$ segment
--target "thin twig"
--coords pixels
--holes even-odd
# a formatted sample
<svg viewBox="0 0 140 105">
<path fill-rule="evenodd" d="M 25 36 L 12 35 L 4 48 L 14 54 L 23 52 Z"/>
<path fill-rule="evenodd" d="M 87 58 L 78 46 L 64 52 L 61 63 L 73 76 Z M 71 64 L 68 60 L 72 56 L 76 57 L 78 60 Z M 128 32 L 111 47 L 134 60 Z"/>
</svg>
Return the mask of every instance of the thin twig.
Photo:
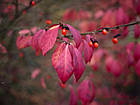
<svg viewBox="0 0 140 105">
<path fill-rule="evenodd" d="M 119 25 L 112 27 L 105 27 L 98 30 L 96 30 L 92 32 L 79 33 L 82 35 L 93 34 L 99 33 L 97 32 L 102 32 L 104 28 L 105 29 L 112 30 L 121 28 L 122 27 L 126 27 L 131 26 L 136 24 L 140 24 L 140 21 L 135 21 L 137 22 L 134 22 L 126 24 Z"/>
<path fill-rule="evenodd" d="M 34 0 L 30 0 L 30 1 L 29 5 L 22 9 L 23 10 L 18 10 L 18 12 L 17 14 L 16 12 L 16 14 L 12 20 L 7 22 L 4 26 L 4 27 L 1 28 L 0 30 L 0 34 L 1 38 L 0 36 L 0 40 L 1 42 L 4 38 L 5 40 L 6 35 L 4 34 L 7 33 L 10 28 L 14 23 L 14 21 L 15 23 L 17 19 L 22 16 L 22 15 L 24 11 L 28 11 L 32 6 L 31 2 Z M 36 6 L 38 4 L 43 0 L 37 0 L 36 2 Z M 0 23 L 0 26 L 3 26 L 3 22 L 1 25 Z M 17 5 L 19 4 L 16 4 L 17 8 L 18 9 L 18 7 Z M 19 0 L 17 0 L 17 1 L 18 1 Z"/>
<path fill-rule="evenodd" d="M 98 33 L 103 31 L 103 29 L 107 29 L 108 31 L 121 28 L 122 27 L 127 27 L 132 26 L 136 24 L 140 24 L 140 21 L 136 21 L 131 23 L 119 25 L 112 27 L 104 27 L 90 32 L 80 33 L 81 35 L 85 35 L 89 34 L 96 35 Z M 67 34 L 69 35 L 64 36 L 68 38 L 72 37 L 72 34 Z"/>
</svg>

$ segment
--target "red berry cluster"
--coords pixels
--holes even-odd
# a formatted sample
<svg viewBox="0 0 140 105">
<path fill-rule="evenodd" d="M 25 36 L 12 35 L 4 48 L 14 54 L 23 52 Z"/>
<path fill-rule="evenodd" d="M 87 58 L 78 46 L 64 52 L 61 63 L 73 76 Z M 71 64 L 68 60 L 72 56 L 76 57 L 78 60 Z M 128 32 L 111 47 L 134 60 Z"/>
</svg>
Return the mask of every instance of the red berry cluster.
<svg viewBox="0 0 140 105">
<path fill-rule="evenodd" d="M 94 40 L 94 41 L 91 39 L 90 38 L 89 45 L 90 47 L 95 46 L 93 47 L 98 48 L 99 45 L 97 40 Z"/>
<path fill-rule="evenodd" d="M 118 42 L 118 41 L 117 37 L 121 35 L 119 34 L 118 34 L 114 36 L 112 40 L 113 44 L 117 44 Z M 103 29 L 102 32 L 103 35 L 106 35 L 108 33 L 108 29 Z"/>
<path fill-rule="evenodd" d="M 90 47 L 95 46 L 93 47 L 98 48 L 99 45 L 97 40 L 93 41 L 94 40 L 90 39 L 89 44 Z M 117 44 L 118 42 L 118 38 L 116 38 L 120 36 L 120 34 L 118 34 L 114 36 L 112 40 L 113 44 Z M 108 28 L 104 28 L 102 31 L 103 36 L 104 35 L 107 35 L 109 29 Z"/>
</svg>

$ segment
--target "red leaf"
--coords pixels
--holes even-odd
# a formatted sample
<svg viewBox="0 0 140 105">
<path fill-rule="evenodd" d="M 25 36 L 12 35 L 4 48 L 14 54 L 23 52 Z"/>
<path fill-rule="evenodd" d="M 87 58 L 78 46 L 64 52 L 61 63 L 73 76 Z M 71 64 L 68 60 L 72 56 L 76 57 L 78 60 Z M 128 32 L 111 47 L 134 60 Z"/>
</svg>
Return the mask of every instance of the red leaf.
<svg viewBox="0 0 140 105">
<path fill-rule="evenodd" d="M 95 95 L 95 91 L 94 86 L 92 81 L 88 80 L 83 80 L 83 81 L 79 86 L 77 90 L 78 92 L 79 97 L 82 102 L 83 105 L 88 105 L 91 101 L 92 103 L 93 98 L 94 100 Z"/>
<path fill-rule="evenodd" d="M 107 72 L 111 72 L 111 66 L 113 61 L 113 57 L 111 56 L 110 56 L 106 58 L 105 63 Z"/>
<path fill-rule="evenodd" d="M 136 39 L 140 37 L 140 26 L 139 25 L 135 25 L 134 28 L 134 36 Z"/>
<path fill-rule="evenodd" d="M 140 58 L 140 44 L 138 43 L 137 42 L 134 52 L 134 57 L 137 62 Z"/>
<path fill-rule="evenodd" d="M 88 31 L 92 31 L 96 29 L 97 25 L 97 22 L 93 21 L 86 20 L 81 22 L 80 22 L 79 26 L 80 32 L 84 33 Z"/>
<path fill-rule="evenodd" d="M 16 44 L 18 48 L 19 49 L 29 47 L 31 44 L 32 36 L 31 35 L 25 36 L 26 35 L 21 35 L 17 37 Z"/>
<path fill-rule="evenodd" d="M 41 86 L 44 88 L 46 88 L 46 84 L 44 79 L 45 78 L 41 77 L 40 82 L 41 82 Z"/>
<path fill-rule="evenodd" d="M 120 35 L 124 38 L 127 37 L 127 36 L 129 32 L 128 27 L 124 27 L 123 30 L 122 34 Z"/>
<path fill-rule="evenodd" d="M 115 77 L 119 77 L 121 75 L 122 71 L 122 65 L 116 60 L 111 56 L 107 57 L 105 62 L 107 71 L 112 73 Z"/>
<path fill-rule="evenodd" d="M 116 77 L 119 77 L 121 75 L 122 71 L 122 67 L 120 63 L 118 61 L 114 60 L 113 61 L 113 62 L 111 66 L 111 70 L 112 74 Z"/>
<path fill-rule="evenodd" d="M 70 78 L 73 72 L 72 59 L 69 49 L 69 45 L 65 45 L 65 43 L 63 43 L 59 46 L 57 47 L 52 56 L 52 63 L 61 81 L 64 83 Z"/>
<path fill-rule="evenodd" d="M 135 46 L 134 42 L 131 42 L 126 45 L 126 49 L 132 51 L 133 53 L 134 49 L 134 45 Z"/>
<path fill-rule="evenodd" d="M 60 43 L 62 44 L 58 44 L 57 47 L 54 52 L 52 56 L 52 64 L 55 68 L 57 62 L 59 62 L 60 55 L 61 55 L 63 51 L 66 46 L 66 44 L 64 43 Z"/>
<path fill-rule="evenodd" d="M 83 40 L 84 46 L 84 54 L 85 62 L 87 63 L 91 60 L 93 52 L 93 50 L 89 45 L 86 40 Z"/>
<path fill-rule="evenodd" d="M 36 26 L 31 28 L 31 31 L 34 35 L 38 30 L 38 28 Z"/>
<path fill-rule="evenodd" d="M 135 4 L 135 7 L 137 14 L 140 14 L 140 7 L 139 9 L 140 5 L 140 0 L 134 0 Z"/>
<path fill-rule="evenodd" d="M 77 17 L 79 20 L 84 19 L 82 20 L 87 19 L 91 18 L 92 15 L 91 14 L 89 11 L 87 11 L 80 9 L 78 12 L 78 16 Z"/>
<path fill-rule="evenodd" d="M 82 54 L 82 53 L 84 46 L 83 39 L 78 48 L 78 49 L 81 54 Z"/>
<path fill-rule="evenodd" d="M 58 33 L 59 25 L 55 25 L 53 26 L 46 31 L 45 34 L 42 35 L 39 41 L 39 44 L 43 54 L 44 55 L 53 47 L 56 41 Z"/>
<path fill-rule="evenodd" d="M 99 11 L 96 11 L 94 16 L 97 20 L 98 19 L 104 15 L 104 12 L 102 10 L 97 10 Z"/>
<path fill-rule="evenodd" d="M 68 105 L 78 105 L 78 99 L 76 95 L 72 86 L 70 84 L 69 88 L 70 86 L 70 93 L 71 91 L 70 98 L 70 104 Z"/>
<path fill-rule="evenodd" d="M 98 70 L 98 69 L 100 65 L 101 60 L 105 52 L 104 50 L 100 49 L 99 49 L 95 51 L 92 57 L 90 63 L 89 61 L 89 65 L 91 65 L 92 66 L 94 70 Z"/>
<path fill-rule="evenodd" d="M 119 8 L 116 13 L 116 23 L 117 25 L 124 24 L 128 23 L 129 21 L 129 19 L 127 15 L 122 8 Z"/>
<path fill-rule="evenodd" d="M 136 73 L 139 77 L 140 75 L 140 61 L 139 59 L 135 66 Z"/>
<path fill-rule="evenodd" d="M 3 54 L 7 53 L 6 47 L 4 47 L 1 43 L 0 45 L 0 53 L 4 53 Z"/>
<path fill-rule="evenodd" d="M 125 51 L 127 52 L 127 56 L 128 62 L 127 61 L 128 66 L 129 66 L 133 65 L 135 61 L 131 51 L 128 49 Z"/>
<path fill-rule="evenodd" d="M 82 55 L 78 50 L 78 49 L 72 46 L 72 50 L 73 64 L 74 69 L 73 72 L 74 70 L 74 75 L 76 79 L 76 81 L 78 81 L 82 75 L 85 69 L 85 66 L 84 61 L 82 57 Z"/>
<path fill-rule="evenodd" d="M 26 29 L 19 31 L 19 34 L 22 35 L 29 34 L 30 32 L 30 30 Z"/>
<path fill-rule="evenodd" d="M 35 69 L 32 73 L 31 78 L 34 79 L 39 75 L 40 71 L 40 69 Z"/>
<path fill-rule="evenodd" d="M 73 38 L 76 44 L 77 49 L 78 48 L 81 42 L 81 36 L 79 31 L 74 28 L 70 25 L 66 24 L 70 30 L 73 36 Z"/>
<path fill-rule="evenodd" d="M 116 18 L 115 20 L 116 15 L 115 17 L 115 12 L 109 9 L 105 14 L 104 12 L 104 15 L 101 21 L 101 25 L 104 26 L 112 26 L 116 24 Z M 111 18 L 110 19 L 110 17 L 111 17 Z"/>
<path fill-rule="evenodd" d="M 77 13 L 75 9 L 70 9 L 72 8 L 68 9 L 67 9 L 64 14 L 63 19 L 65 21 L 75 21 L 77 18 Z"/>
<path fill-rule="evenodd" d="M 45 34 L 45 30 L 41 30 L 43 29 L 39 30 L 40 31 L 36 32 L 32 39 L 32 47 L 35 48 L 35 49 L 37 53 L 40 49 L 39 41 L 42 35 Z"/>
</svg>

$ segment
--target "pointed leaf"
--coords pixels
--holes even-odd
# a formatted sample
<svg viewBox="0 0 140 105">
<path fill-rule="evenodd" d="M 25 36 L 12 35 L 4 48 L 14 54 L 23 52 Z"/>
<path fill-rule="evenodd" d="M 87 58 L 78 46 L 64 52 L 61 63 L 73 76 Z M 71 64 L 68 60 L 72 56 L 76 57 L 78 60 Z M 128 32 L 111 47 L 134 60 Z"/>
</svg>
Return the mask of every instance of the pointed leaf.
<svg viewBox="0 0 140 105">
<path fill-rule="evenodd" d="M 79 31 L 74 28 L 70 25 L 66 24 L 70 30 L 73 36 L 73 38 L 76 44 L 77 49 L 78 48 L 81 42 L 81 36 Z"/>
<path fill-rule="evenodd" d="M 111 72 L 111 66 L 113 61 L 113 57 L 111 56 L 107 57 L 105 60 L 105 64 L 107 72 Z"/>
<path fill-rule="evenodd" d="M 70 101 L 69 105 L 78 105 L 78 98 L 75 93 L 73 88 L 70 84 L 69 88 L 70 86 L 70 93 L 71 91 L 70 97 Z"/>
<path fill-rule="evenodd" d="M 134 36 L 136 39 L 140 37 L 140 26 L 139 25 L 135 25 L 134 28 Z"/>
<path fill-rule="evenodd" d="M 92 81 L 88 80 L 83 80 L 81 84 L 79 86 L 77 90 L 78 91 L 78 95 L 80 99 L 81 100 L 83 105 L 88 105 L 91 101 L 92 103 L 93 98 L 94 100 L 95 95 L 95 91 L 94 86 Z"/>
<path fill-rule="evenodd" d="M 78 48 L 79 51 L 82 55 L 82 53 L 84 46 L 83 40 L 82 40 Z"/>
<path fill-rule="evenodd" d="M 36 68 L 38 69 L 35 69 L 32 73 L 31 78 L 34 79 L 39 75 L 40 71 L 40 69 Z"/>
<path fill-rule="evenodd" d="M 121 35 L 123 38 L 127 37 L 129 32 L 128 27 L 124 27 L 122 31 L 123 31 Z"/>
<path fill-rule="evenodd" d="M 25 36 L 26 35 L 21 35 L 17 37 L 16 44 L 18 49 L 29 47 L 31 44 L 32 36 L 31 35 Z"/>
<path fill-rule="evenodd" d="M 73 72 L 74 70 L 74 75 L 76 79 L 76 81 L 78 81 L 82 75 L 85 69 L 85 65 L 84 61 L 82 57 L 82 55 L 78 50 L 78 49 L 72 46 L 72 50 L 73 64 L 74 69 Z"/>
<path fill-rule="evenodd" d="M 87 63 L 91 60 L 93 52 L 93 50 L 88 44 L 86 40 L 83 40 L 84 46 L 84 54 L 85 62 Z"/>
<path fill-rule="evenodd" d="M 69 50 L 69 45 L 64 45 L 64 44 L 63 42 L 60 46 L 60 47 L 57 48 L 54 52 L 52 56 L 52 63 L 61 81 L 64 83 L 70 78 L 73 72 L 72 59 L 72 57 Z"/>
<path fill-rule="evenodd" d="M 60 56 L 61 55 L 63 51 L 66 46 L 66 44 L 64 43 L 60 43 L 62 44 L 58 44 L 58 45 L 54 52 L 52 56 L 52 65 L 55 67 L 58 62 L 59 62 Z"/>
<path fill-rule="evenodd" d="M 117 25 L 124 24 L 128 23 L 129 22 L 129 18 L 122 8 L 119 8 L 116 12 L 116 23 Z"/>
<path fill-rule="evenodd" d="M 65 11 L 62 19 L 65 21 L 75 21 L 77 18 L 77 13 L 75 9 L 69 8 L 67 9 L 65 10 L 67 11 Z"/>
<path fill-rule="evenodd" d="M 139 77 L 140 75 L 140 61 L 139 59 L 135 66 L 136 73 Z"/>
<path fill-rule="evenodd" d="M 43 88 L 47 88 L 46 87 L 45 79 L 42 77 L 41 76 L 40 83 L 41 81 L 41 85 Z"/>
<path fill-rule="evenodd" d="M 137 43 L 135 48 L 134 51 L 134 57 L 137 62 L 140 58 L 140 44 L 138 43 Z"/>
<path fill-rule="evenodd" d="M 122 71 L 122 67 L 120 63 L 116 60 L 113 60 L 113 62 L 111 66 L 111 70 L 112 74 L 116 77 L 119 77 L 121 75 Z"/>
<path fill-rule="evenodd" d="M 140 14 L 140 7 L 139 9 L 140 5 L 140 0 L 133 0 L 135 3 L 135 7 L 137 14 Z"/>
<path fill-rule="evenodd" d="M 30 32 L 30 30 L 26 29 L 22 29 L 24 30 L 20 30 L 19 33 L 21 35 L 29 34 Z"/>
<path fill-rule="evenodd" d="M 56 41 L 58 33 L 59 25 L 55 25 L 53 26 L 46 31 L 45 34 L 42 35 L 39 41 L 39 44 L 43 54 L 44 55 L 53 47 Z"/>
<path fill-rule="evenodd" d="M 45 30 L 41 30 L 43 29 L 39 30 L 40 31 L 36 32 L 32 39 L 32 47 L 36 49 L 36 51 L 37 53 L 39 49 L 40 51 L 40 48 L 39 41 L 42 35 L 45 34 Z"/>
<path fill-rule="evenodd" d="M 115 16 L 116 18 L 115 14 L 116 15 L 114 11 L 111 9 L 109 9 L 105 14 L 104 12 L 104 16 L 102 18 L 101 22 L 101 26 L 112 26 L 116 24 L 116 20 Z M 110 17 L 111 17 L 111 18 L 110 19 Z"/>
</svg>

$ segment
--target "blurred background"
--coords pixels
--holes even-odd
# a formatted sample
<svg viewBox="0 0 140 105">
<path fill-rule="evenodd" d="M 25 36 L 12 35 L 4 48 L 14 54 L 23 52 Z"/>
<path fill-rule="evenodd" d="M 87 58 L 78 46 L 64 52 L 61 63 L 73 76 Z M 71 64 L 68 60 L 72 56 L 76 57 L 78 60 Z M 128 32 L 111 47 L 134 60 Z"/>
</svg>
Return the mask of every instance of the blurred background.
<svg viewBox="0 0 140 105">
<path fill-rule="evenodd" d="M 105 37 L 102 33 L 98 33 L 95 38 L 99 41 L 99 48 L 94 50 L 93 56 L 90 62 L 86 65 L 86 69 L 84 73 L 80 79 L 78 83 L 74 83 L 73 76 L 66 84 L 62 84 L 59 79 L 56 72 L 52 65 L 51 61 L 51 57 L 56 46 L 51 50 L 44 56 L 41 54 L 36 54 L 34 50 L 30 47 L 23 49 L 19 50 L 16 45 L 16 40 L 22 31 L 29 33 L 28 31 L 36 32 L 38 29 L 43 28 L 47 25 L 55 24 L 61 22 L 66 23 L 71 25 L 77 29 L 81 32 L 86 32 L 93 31 L 101 27 L 111 27 L 116 25 L 125 24 L 130 22 L 139 21 L 140 9 L 140 0 L 72 0 L 7 0 L 0 0 L 0 105 L 69 105 L 70 97 L 70 92 L 69 85 L 72 85 L 75 91 L 81 82 L 86 78 L 90 78 L 94 85 L 96 94 L 94 100 L 88 105 L 140 105 L 140 60 L 140 38 L 139 40 L 140 32 L 140 26 L 136 25 L 128 27 L 125 27 L 108 32 Z M 122 35 L 117 39 L 119 40 L 118 44 L 113 45 L 112 40 L 114 35 L 118 34 L 119 33 Z M 77 105 L 81 105 L 80 99 Z"/>
</svg>

